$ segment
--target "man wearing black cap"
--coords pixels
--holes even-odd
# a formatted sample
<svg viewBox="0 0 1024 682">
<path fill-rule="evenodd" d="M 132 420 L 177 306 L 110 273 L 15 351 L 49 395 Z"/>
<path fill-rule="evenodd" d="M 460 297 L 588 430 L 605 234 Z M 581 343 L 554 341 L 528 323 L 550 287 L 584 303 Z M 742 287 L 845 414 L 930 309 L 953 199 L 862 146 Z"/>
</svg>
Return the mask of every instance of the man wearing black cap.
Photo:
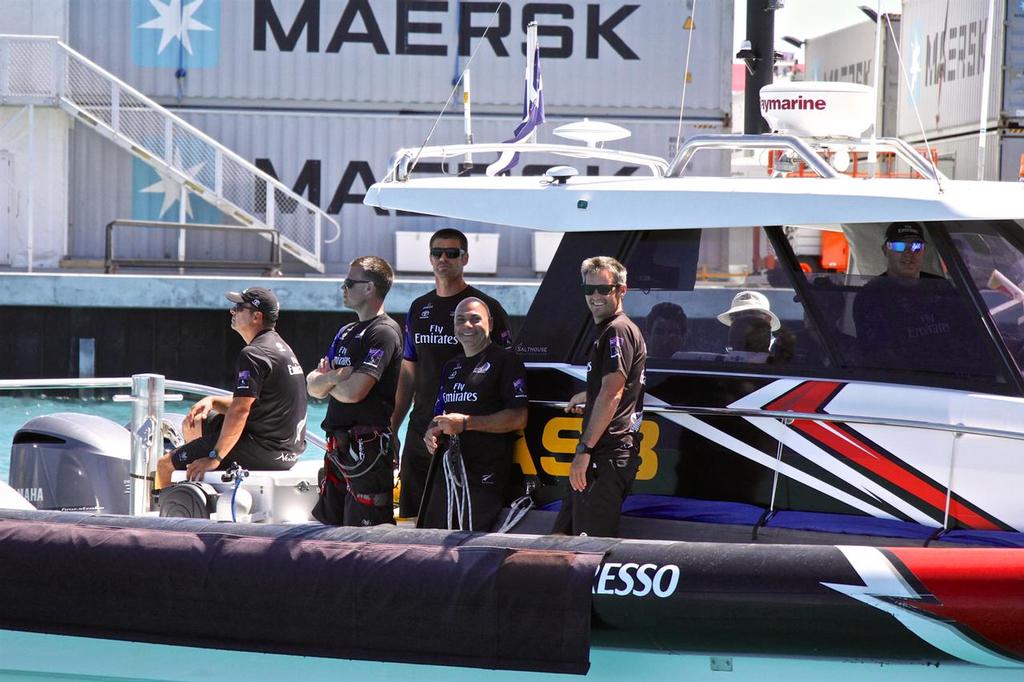
<svg viewBox="0 0 1024 682">
<path fill-rule="evenodd" d="M 922 271 L 927 246 L 923 226 L 916 222 L 896 222 L 888 225 L 882 249 L 887 265 L 887 270 L 866 284 L 854 299 L 853 312 L 859 347 L 868 355 L 878 360 L 932 364 L 942 353 L 942 346 L 951 329 L 947 314 L 943 314 L 944 299 L 952 293 L 951 287 L 942 276 Z"/>
<path fill-rule="evenodd" d="M 238 356 L 236 385 L 232 396 L 209 396 L 194 404 L 182 424 L 186 443 L 171 453 L 160 458 L 157 465 L 156 488 L 168 486 L 174 469 L 187 469 L 188 480 L 200 480 L 207 471 L 226 467 L 235 461 L 245 469 L 266 470 L 285 470 L 291 468 L 305 447 L 306 401 L 305 375 L 292 350 L 274 330 L 280 309 L 277 297 L 270 289 L 251 287 L 239 293 L 229 291 L 225 297 L 236 304 L 230 310 L 231 326 L 247 343 Z"/>
</svg>

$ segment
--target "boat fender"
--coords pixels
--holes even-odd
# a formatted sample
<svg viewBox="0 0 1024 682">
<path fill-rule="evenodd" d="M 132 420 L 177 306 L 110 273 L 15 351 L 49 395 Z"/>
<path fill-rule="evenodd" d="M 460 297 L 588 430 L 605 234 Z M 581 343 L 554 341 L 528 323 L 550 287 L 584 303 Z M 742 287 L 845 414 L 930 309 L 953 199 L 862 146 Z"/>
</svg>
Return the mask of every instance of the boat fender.
<svg viewBox="0 0 1024 682">
<path fill-rule="evenodd" d="M 217 509 L 217 503 L 220 495 L 212 486 L 204 482 L 198 482 L 187 481 L 175 484 L 160 491 L 159 496 L 159 517 L 165 517 L 209 519 Z"/>
</svg>

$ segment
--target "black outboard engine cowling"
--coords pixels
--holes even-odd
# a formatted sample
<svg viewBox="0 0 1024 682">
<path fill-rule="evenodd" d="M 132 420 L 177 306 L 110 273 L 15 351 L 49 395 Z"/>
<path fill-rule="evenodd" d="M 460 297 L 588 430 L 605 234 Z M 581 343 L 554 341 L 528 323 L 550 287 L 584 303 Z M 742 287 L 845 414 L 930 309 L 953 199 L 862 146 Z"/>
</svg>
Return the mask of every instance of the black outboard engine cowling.
<svg viewBox="0 0 1024 682">
<path fill-rule="evenodd" d="M 15 433 L 11 450 L 10 485 L 40 510 L 89 511 L 117 514 L 129 514 L 129 488 L 130 434 L 123 426 L 104 418 L 80 413 L 56 413 L 31 419 Z"/>
</svg>

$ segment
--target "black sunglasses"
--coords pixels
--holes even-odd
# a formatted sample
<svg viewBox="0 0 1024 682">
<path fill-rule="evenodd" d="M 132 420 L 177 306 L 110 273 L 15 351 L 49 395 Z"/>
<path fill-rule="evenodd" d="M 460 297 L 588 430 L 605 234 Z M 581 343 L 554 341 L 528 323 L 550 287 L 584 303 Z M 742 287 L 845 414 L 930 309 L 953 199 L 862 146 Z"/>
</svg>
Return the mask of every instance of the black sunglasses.
<svg viewBox="0 0 1024 682">
<path fill-rule="evenodd" d="M 617 284 L 582 284 L 582 288 L 584 295 L 588 296 L 594 294 L 595 292 L 603 295 L 607 295 L 616 290 L 621 286 Z"/>
<path fill-rule="evenodd" d="M 371 280 L 361 280 L 346 278 L 341 284 L 342 287 L 346 289 L 351 289 L 355 284 L 364 283 L 371 283 Z"/>
<path fill-rule="evenodd" d="M 466 252 L 460 248 L 448 248 L 434 247 L 430 249 L 430 256 L 434 258 L 440 258 L 443 256 L 450 260 L 458 258 Z"/>
<path fill-rule="evenodd" d="M 245 310 L 255 311 L 256 309 L 249 305 L 245 303 L 240 302 L 235 304 L 234 305 L 231 310 L 238 312 Z"/>
</svg>

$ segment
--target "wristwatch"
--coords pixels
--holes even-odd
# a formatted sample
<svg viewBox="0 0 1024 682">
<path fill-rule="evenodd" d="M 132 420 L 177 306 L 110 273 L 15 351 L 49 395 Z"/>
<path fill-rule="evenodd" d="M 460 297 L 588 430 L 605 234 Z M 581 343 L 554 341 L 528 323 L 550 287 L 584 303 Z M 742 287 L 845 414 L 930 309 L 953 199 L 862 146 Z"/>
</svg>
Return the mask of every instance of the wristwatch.
<svg viewBox="0 0 1024 682">
<path fill-rule="evenodd" d="M 212 449 L 208 454 L 208 458 L 215 460 L 219 463 L 223 462 L 223 458 L 217 453 L 216 449 Z"/>
<path fill-rule="evenodd" d="M 585 454 L 589 455 L 592 454 L 594 449 L 593 446 L 587 446 L 582 440 L 579 441 L 575 450 L 575 455 Z"/>
</svg>

